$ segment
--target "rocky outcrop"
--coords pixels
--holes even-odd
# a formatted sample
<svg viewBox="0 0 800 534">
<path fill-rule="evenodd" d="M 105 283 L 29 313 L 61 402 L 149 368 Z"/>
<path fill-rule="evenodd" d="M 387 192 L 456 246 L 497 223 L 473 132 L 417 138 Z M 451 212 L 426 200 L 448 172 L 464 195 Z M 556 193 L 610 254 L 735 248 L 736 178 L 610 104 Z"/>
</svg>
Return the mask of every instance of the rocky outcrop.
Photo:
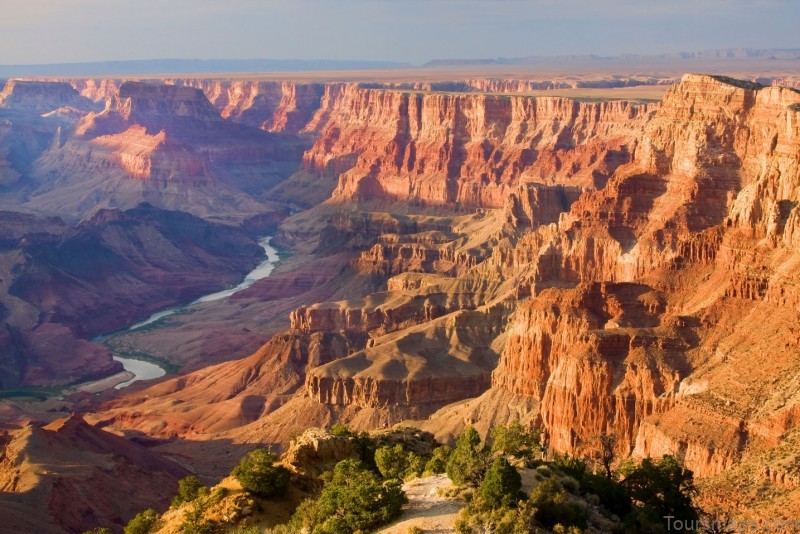
<svg viewBox="0 0 800 534">
<path fill-rule="evenodd" d="M 483 259 L 478 252 L 467 252 L 455 250 L 454 246 L 445 246 L 416 241 L 403 243 L 392 239 L 382 240 L 363 253 L 353 263 L 360 272 L 385 276 L 392 276 L 407 272 L 434 272 L 451 276 L 456 276 L 465 272 L 476 265 Z"/>
<path fill-rule="evenodd" d="M 113 79 L 72 79 L 64 81 L 72 86 L 82 96 L 96 103 L 105 103 L 108 99 L 117 95 L 119 91 L 119 87 L 123 82 L 123 80 Z"/>
<path fill-rule="evenodd" d="M 449 279 L 443 277 L 424 287 L 418 287 L 411 291 L 390 291 L 372 294 L 365 298 L 346 301 L 322 303 L 300 307 L 292 312 L 290 319 L 292 328 L 307 333 L 320 331 L 368 334 L 374 337 L 433 320 L 459 310 L 468 310 L 475 309 L 490 290 L 491 284 L 484 281 Z M 391 280 L 389 285 L 397 287 Z"/>
<path fill-rule="evenodd" d="M 314 479 L 324 472 L 332 469 L 338 462 L 348 459 L 358 459 L 358 448 L 353 438 L 348 436 L 337 436 L 324 429 L 310 428 L 293 440 L 282 456 L 282 462 L 290 468 L 295 474 L 308 479 Z"/>
<path fill-rule="evenodd" d="M 582 192 L 579 187 L 549 186 L 538 184 L 521 184 L 517 189 L 509 194 L 503 208 L 506 220 L 513 228 L 536 228 L 546 224 L 557 223 L 561 214 L 568 211 L 572 205 L 579 197 Z"/>
<path fill-rule="evenodd" d="M 593 438 L 603 432 L 617 434 L 630 444 L 644 419 L 671 406 L 681 378 L 680 370 L 685 368 L 685 352 L 689 347 L 679 332 L 661 325 L 665 297 L 644 286 L 624 284 L 591 284 L 568 290 L 548 289 L 518 311 L 498 367 L 493 374 L 493 386 L 520 395 L 533 397 L 540 402 L 542 423 L 552 446 L 559 450 L 575 451 L 591 446 Z"/>
<path fill-rule="evenodd" d="M 216 121 L 222 119 L 202 92 L 197 89 L 166 84 L 139 82 L 125 82 L 120 86 L 118 94 L 119 102 L 117 109 L 127 121 L 137 122 L 149 127 L 157 128 L 156 121 L 173 119 L 177 117 L 183 117 L 206 121 Z M 172 126 L 168 121 L 166 126 Z"/>
</svg>

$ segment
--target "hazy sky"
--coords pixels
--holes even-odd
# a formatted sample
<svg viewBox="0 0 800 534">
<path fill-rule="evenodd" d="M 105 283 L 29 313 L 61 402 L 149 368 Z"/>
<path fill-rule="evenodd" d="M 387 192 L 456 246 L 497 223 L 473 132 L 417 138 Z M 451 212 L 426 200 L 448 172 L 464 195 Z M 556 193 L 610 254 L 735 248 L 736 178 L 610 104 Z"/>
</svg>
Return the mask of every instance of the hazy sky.
<svg viewBox="0 0 800 534">
<path fill-rule="evenodd" d="M 260 0 L 0 0 L 0 64 L 44 63 L 163 58 L 195 58 L 354 59 L 406 61 L 416 63 L 438 58 L 519 57 L 529 55 L 652 53 L 735 47 L 770 48 L 800 48 L 800 0 Z"/>
</svg>

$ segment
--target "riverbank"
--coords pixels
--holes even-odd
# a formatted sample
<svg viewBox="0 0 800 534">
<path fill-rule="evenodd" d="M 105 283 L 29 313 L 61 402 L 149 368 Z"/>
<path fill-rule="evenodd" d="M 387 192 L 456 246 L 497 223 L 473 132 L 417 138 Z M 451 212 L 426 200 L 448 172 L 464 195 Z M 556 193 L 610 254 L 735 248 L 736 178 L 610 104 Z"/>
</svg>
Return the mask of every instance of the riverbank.
<svg viewBox="0 0 800 534">
<path fill-rule="evenodd" d="M 75 390 L 90 393 L 98 393 L 113 388 L 134 378 L 135 376 L 132 372 L 126 371 L 122 371 L 115 374 L 101 379 L 82 383 L 75 387 Z"/>
<path fill-rule="evenodd" d="M 146 319 L 135 323 L 122 331 L 126 333 L 146 329 L 156 329 L 172 315 L 190 313 L 189 309 L 193 306 L 222 300 L 250 287 L 256 282 L 271 275 L 280 259 L 279 251 L 271 245 L 272 236 L 266 236 L 258 240 L 259 244 L 264 250 L 266 256 L 264 260 L 249 273 L 244 278 L 239 284 L 234 287 L 202 296 L 187 304 L 177 306 L 156 312 Z M 98 337 L 96 341 L 101 342 L 114 353 L 114 359 L 122 363 L 126 373 L 129 373 L 130 377 L 107 386 L 105 390 L 111 388 L 122 389 L 137 381 L 146 380 L 152 380 L 177 371 L 177 368 L 167 362 L 152 357 L 142 358 L 136 357 L 136 351 L 129 347 L 121 348 L 113 342 L 114 334 L 110 335 Z M 100 382 L 104 385 L 111 382 L 95 381 Z"/>
</svg>

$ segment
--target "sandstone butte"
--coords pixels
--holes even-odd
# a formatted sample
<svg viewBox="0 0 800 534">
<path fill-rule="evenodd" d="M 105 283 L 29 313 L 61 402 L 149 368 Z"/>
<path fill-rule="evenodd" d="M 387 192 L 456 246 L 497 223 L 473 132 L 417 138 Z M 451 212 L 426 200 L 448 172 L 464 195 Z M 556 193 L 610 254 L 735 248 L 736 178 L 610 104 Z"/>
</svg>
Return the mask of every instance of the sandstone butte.
<svg viewBox="0 0 800 534">
<path fill-rule="evenodd" d="M 88 420 L 115 431 L 172 440 L 156 449 L 185 456 L 212 473 L 210 455 L 254 443 L 282 444 L 304 428 L 339 421 L 364 430 L 408 420 L 448 441 L 469 423 L 485 433 L 492 424 L 517 419 L 541 426 L 555 451 L 591 454 L 598 433 L 618 434 L 623 456 L 678 454 L 701 480 L 705 498 L 749 517 L 794 517 L 800 514 L 800 313 L 800 91 L 713 76 L 688 74 L 666 90 L 662 103 L 580 102 L 563 98 L 497 94 L 494 82 L 468 85 L 483 92 L 427 87 L 379 87 L 347 83 L 316 84 L 173 79 L 174 86 L 158 89 L 112 80 L 72 81 L 75 91 L 92 103 L 109 98 L 104 110 L 85 115 L 62 147 L 66 159 L 90 146 L 127 180 L 154 179 L 159 162 L 153 158 L 180 120 L 149 126 L 147 110 L 169 101 L 171 115 L 191 117 L 193 125 L 236 125 L 271 134 L 270 145 L 299 147 L 295 171 L 261 198 L 309 208 L 282 221 L 279 236 L 309 267 L 277 274 L 298 295 L 290 312 L 278 297 L 260 305 L 283 313 L 282 329 L 250 357 L 208 367 L 92 405 Z M 184 128 L 174 134 L 199 163 L 193 168 L 165 155 L 173 176 L 191 176 L 207 161 L 203 142 Z M 310 280 L 310 270 L 323 265 L 339 274 Z M 197 171 L 205 178 L 187 182 L 197 187 L 222 175 Z M 37 165 L 55 165 L 51 148 Z M 141 160 L 131 155 L 133 145 L 146 152 Z"/>
</svg>

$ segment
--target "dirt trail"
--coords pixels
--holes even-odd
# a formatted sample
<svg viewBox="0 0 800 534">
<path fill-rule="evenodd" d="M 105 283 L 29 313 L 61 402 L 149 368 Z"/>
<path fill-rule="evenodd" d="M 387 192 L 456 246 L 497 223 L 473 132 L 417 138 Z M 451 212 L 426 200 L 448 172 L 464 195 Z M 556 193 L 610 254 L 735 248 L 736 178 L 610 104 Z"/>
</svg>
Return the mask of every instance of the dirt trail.
<svg viewBox="0 0 800 534">
<path fill-rule="evenodd" d="M 409 502 L 404 506 L 402 514 L 397 521 L 377 532 L 381 534 L 407 534 L 410 527 L 417 527 L 425 533 L 431 533 L 442 534 L 455 532 L 454 525 L 460 511 L 464 506 L 464 502 L 439 496 L 436 489 L 449 487 L 453 484 L 445 474 L 430 477 L 418 478 L 404 484 L 403 488 L 407 495 Z"/>
</svg>

